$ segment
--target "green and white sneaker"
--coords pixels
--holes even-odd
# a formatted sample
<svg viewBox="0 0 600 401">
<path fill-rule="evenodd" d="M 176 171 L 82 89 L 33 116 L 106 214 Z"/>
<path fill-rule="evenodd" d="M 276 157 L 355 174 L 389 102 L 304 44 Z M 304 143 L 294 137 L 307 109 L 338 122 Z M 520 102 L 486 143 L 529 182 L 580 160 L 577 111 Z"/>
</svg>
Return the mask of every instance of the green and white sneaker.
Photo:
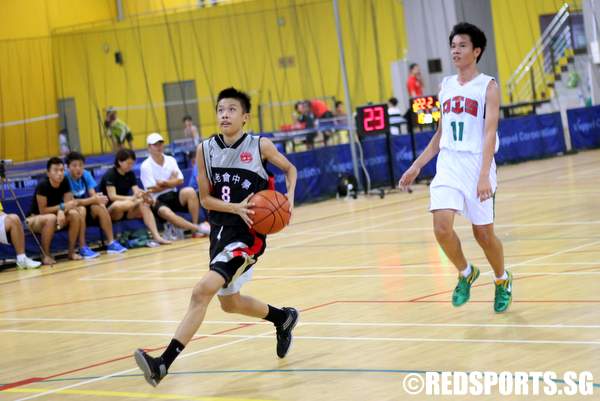
<svg viewBox="0 0 600 401">
<path fill-rule="evenodd" d="M 480 274 L 480 270 L 475 266 L 471 265 L 472 270 L 468 277 L 464 277 L 459 271 L 459 277 L 457 285 L 454 290 L 452 297 L 452 303 L 454 307 L 459 307 L 466 303 L 470 298 L 470 291 L 472 284 L 476 281 Z"/>
<path fill-rule="evenodd" d="M 511 304 L 512 300 L 512 283 L 513 279 L 511 271 L 507 271 L 508 278 L 504 280 L 495 280 L 495 292 L 494 309 L 496 313 L 500 313 L 504 312 L 508 309 Z"/>
</svg>

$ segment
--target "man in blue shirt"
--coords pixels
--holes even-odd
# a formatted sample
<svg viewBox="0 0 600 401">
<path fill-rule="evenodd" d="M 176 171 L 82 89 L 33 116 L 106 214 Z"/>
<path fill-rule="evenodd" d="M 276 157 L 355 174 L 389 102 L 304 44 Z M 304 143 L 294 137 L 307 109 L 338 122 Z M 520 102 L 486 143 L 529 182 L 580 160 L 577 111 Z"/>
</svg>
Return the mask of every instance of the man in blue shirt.
<svg viewBox="0 0 600 401">
<path fill-rule="evenodd" d="M 107 253 L 112 254 L 124 253 L 127 249 L 120 245 L 119 242 L 114 240 L 111 217 L 106 207 L 108 199 L 104 194 L 95 192 L 96 183 L 91 173 L 84 169 L 85 159 L 83 155 L 77 152 L 70 152 L 66 158 L 66 162 L 68 169 L 66 176 L 69 182 L 74 197 L 77 202 L 78 206 L 84 206 L 86 211 L 86 217 L 80 228 L 80 253 L 85 257 L 90 258 L 97 257 L 99 254 L 91 250 L 87 245 L 85 239 L 85 232 L 87 224 L 92 223 L 97 220 L 108 242 L 107 249 Z"/>
</svg>

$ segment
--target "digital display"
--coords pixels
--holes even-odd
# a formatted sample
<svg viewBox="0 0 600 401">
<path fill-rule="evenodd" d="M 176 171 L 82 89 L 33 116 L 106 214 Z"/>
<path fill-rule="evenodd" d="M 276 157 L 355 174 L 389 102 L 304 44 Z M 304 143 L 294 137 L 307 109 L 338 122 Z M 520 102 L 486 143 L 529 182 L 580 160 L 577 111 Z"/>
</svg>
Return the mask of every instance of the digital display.
<svg viewBox="0 0 600 401">
<path fill-rule="evenodd" d="M 428 124 L 437 123 L 441 116 L 441 112 L 440 103 L 437 96 L 422 96 L 420 97 L 416 97 L 411 99 L 411 110 L 416 116 L 416 122 L 421 125 Z"/>
<path fill-rule="evenodd" d="M 377 104 L 375 105 L 370 105 L 358 107 L 356 110 L 356 116 L 357 130 L 359 134 L 366 135 L 384 134 L 388 132 L 389 126 L 387 108 L 387 104 Z"/>
</svg>

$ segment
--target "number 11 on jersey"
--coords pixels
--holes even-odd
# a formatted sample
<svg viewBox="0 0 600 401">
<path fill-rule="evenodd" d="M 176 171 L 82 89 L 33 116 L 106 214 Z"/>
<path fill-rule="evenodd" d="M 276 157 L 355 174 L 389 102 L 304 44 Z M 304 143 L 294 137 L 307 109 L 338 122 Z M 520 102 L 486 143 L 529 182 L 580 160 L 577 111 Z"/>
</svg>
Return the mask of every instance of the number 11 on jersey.
<svg viewBox="0 0 600 401">
<path fill-rule="evenodd" d="M 464 122 L 458 122 L 458 124 L 454 121 L 450 122 L 452 128 L 454 141 L 462 141 L 463 139 Z M 457 134 L 457 124 L 458 126 L 458 137 Z"/>
</svg>

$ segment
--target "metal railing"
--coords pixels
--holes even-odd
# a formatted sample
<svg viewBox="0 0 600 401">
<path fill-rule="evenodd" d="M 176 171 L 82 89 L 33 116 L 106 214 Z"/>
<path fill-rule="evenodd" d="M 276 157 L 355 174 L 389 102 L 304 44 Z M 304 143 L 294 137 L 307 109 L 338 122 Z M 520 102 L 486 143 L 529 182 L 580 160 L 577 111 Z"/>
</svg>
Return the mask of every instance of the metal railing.
<svg viewBox="0 0 600 401">
<path fill-rule="evenodd" d="M 566 2 L 559 10 L 541 36 L 510 77 L 506 85 L 509 96 L 510 103 L 534 101 L 549 97 L 546 92 L 556 80 L 555 74 L 559 73 L 555 69 L 561 66 L 561 62 L 573 55 L 573 47 L 571 31 L 570 6 Z"/>
</svg>

